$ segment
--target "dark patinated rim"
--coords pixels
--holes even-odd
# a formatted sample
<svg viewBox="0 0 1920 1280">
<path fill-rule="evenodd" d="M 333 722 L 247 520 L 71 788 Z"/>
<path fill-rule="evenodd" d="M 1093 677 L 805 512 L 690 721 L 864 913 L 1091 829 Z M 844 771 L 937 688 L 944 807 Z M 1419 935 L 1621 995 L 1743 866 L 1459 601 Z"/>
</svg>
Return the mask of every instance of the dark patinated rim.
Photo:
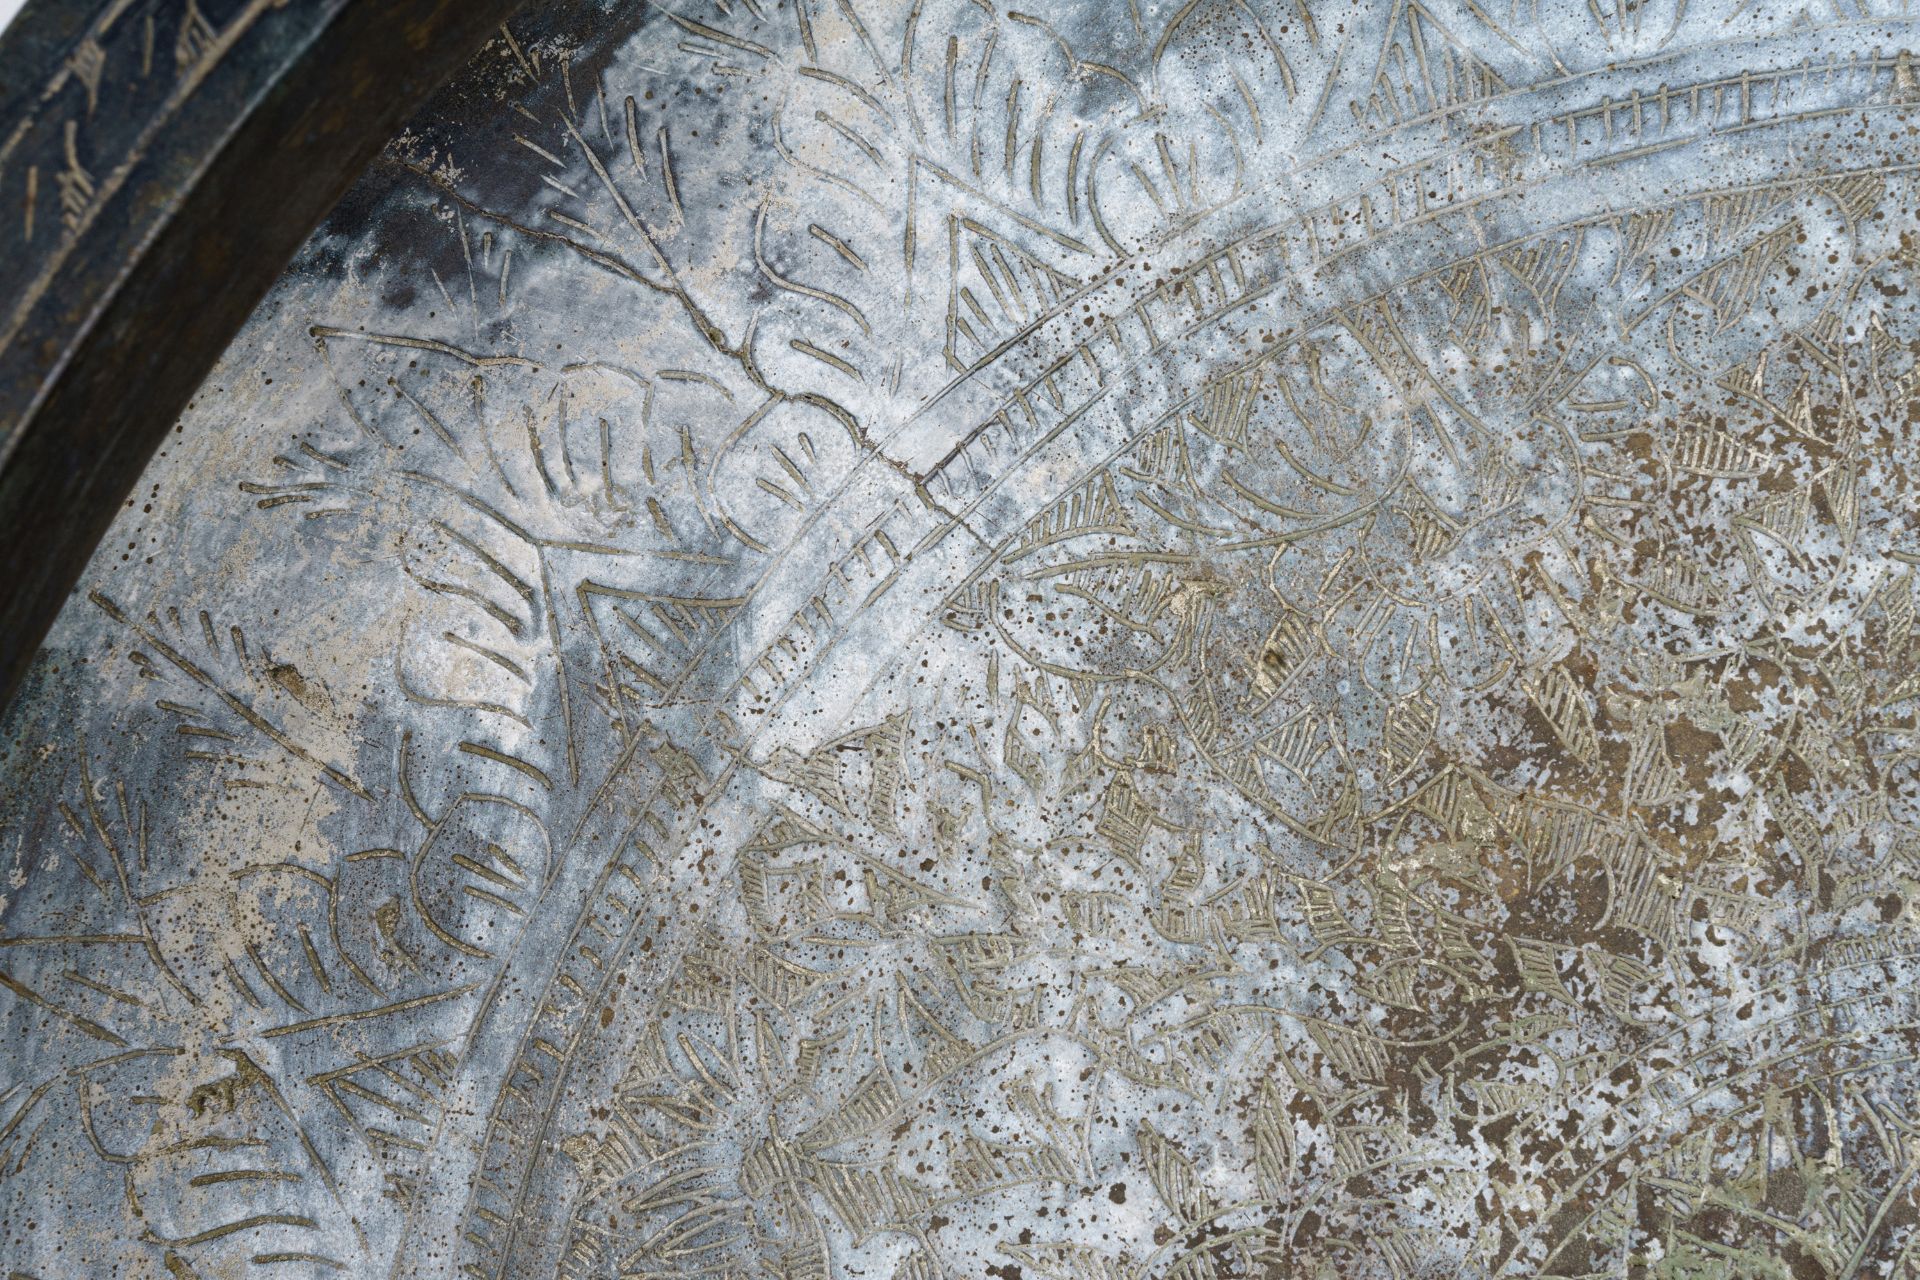
<svg viewBox="0 0 1920 1280">
<path fill-rule="evenodd" d="M 407 118 L 468 61 L 519 5 L 518 0 L 285 0 L 261 11 L 157 127 L 150 143 L 126 156 L 85 226 L 26 249 L 45 287 L 3 301 L 9 310 L 30 304 L 17 331 L 0 335 L 0 709 L 11 700 L 57 613 L 151 456 L 219 356 L 297 249 Z M 0 40 L 0 138 L 17 137 L 98 23 L 126 6 L 113 0 L 32 0 Z"/>
</svg>

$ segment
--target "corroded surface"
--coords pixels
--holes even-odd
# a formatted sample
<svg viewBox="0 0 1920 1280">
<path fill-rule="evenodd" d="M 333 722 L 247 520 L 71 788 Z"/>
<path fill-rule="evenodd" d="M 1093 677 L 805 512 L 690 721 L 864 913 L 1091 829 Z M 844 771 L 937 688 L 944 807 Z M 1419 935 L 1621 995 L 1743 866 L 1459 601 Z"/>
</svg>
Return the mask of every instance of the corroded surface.
<svg viewBox="0 0 1920 1280">
<path fill-rule="evenodd" d="M 456 73 L 518 5 L 516 0 L 40 0 L 0 27 L 0 544 L 8 552 L 0 598 L 0 704 L 9 704 L 76 580 L 174 420 L 304 240 L 412 113 Z"/>
<path fill-rule="evenodd" d="M 1914 974 L 1920 869 L 1915 608 L 1919 90 L 1901 13 L 1731 4 L 1080 3 L 716 0 L 665 7 L 552 6 L 515 24 L 323 228 L 205 388 L 71 602 L 7 736 L 0 1250 L 25 1275 L 1046 1278 L 1911 1275 L 1920 1267 Z"/>
</svg>

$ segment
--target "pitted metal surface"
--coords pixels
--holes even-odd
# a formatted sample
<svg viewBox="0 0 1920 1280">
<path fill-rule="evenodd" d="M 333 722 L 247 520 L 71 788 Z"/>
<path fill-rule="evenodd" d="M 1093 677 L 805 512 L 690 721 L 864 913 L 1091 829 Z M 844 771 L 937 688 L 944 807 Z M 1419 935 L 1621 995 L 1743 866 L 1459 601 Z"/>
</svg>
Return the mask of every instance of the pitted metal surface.
<svg viewBox="0 0 1920 1280">
<path fill-rule="evenodd" d="M 1920 104 L 1906 13 L 1722 3 L 1555 4 L 902 0 L 550 5 L 515 19 L 316 233 L 215 370 L 97 554 L 7 721 L 0 927 L 0 1256 L 20 1275 L 1112 1280 L 1481 1276 L 1839 1277 L 1920 1275 L 1915 1007 L 1920 852 L 1915 611 Z"/>
</svg>

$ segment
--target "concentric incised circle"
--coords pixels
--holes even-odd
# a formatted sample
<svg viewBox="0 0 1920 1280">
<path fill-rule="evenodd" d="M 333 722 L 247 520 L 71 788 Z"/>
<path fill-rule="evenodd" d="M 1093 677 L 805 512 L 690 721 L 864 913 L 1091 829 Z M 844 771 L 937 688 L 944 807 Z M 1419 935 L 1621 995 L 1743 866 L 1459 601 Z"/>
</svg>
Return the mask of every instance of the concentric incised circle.
<svg viewBox="0 0 1920 1280">
<path fill-rule="evenodd" d="M 0 961 L 0 1256 L 16 1275 L 1113 1280 L 1477 1276 L 1816 1277 L 1920 1275 L 1920 721 L 1920 437 L 1909 424 L 1920 392 L 1920 91 L 1904 9 L 1663 0 L 1532 4 L 1093 0 L 704 0 L 660 6 L 578 0 L 523 15 L 386 153 L 256 313 L 103 544 L 8 725 Z"/>
</svg>

